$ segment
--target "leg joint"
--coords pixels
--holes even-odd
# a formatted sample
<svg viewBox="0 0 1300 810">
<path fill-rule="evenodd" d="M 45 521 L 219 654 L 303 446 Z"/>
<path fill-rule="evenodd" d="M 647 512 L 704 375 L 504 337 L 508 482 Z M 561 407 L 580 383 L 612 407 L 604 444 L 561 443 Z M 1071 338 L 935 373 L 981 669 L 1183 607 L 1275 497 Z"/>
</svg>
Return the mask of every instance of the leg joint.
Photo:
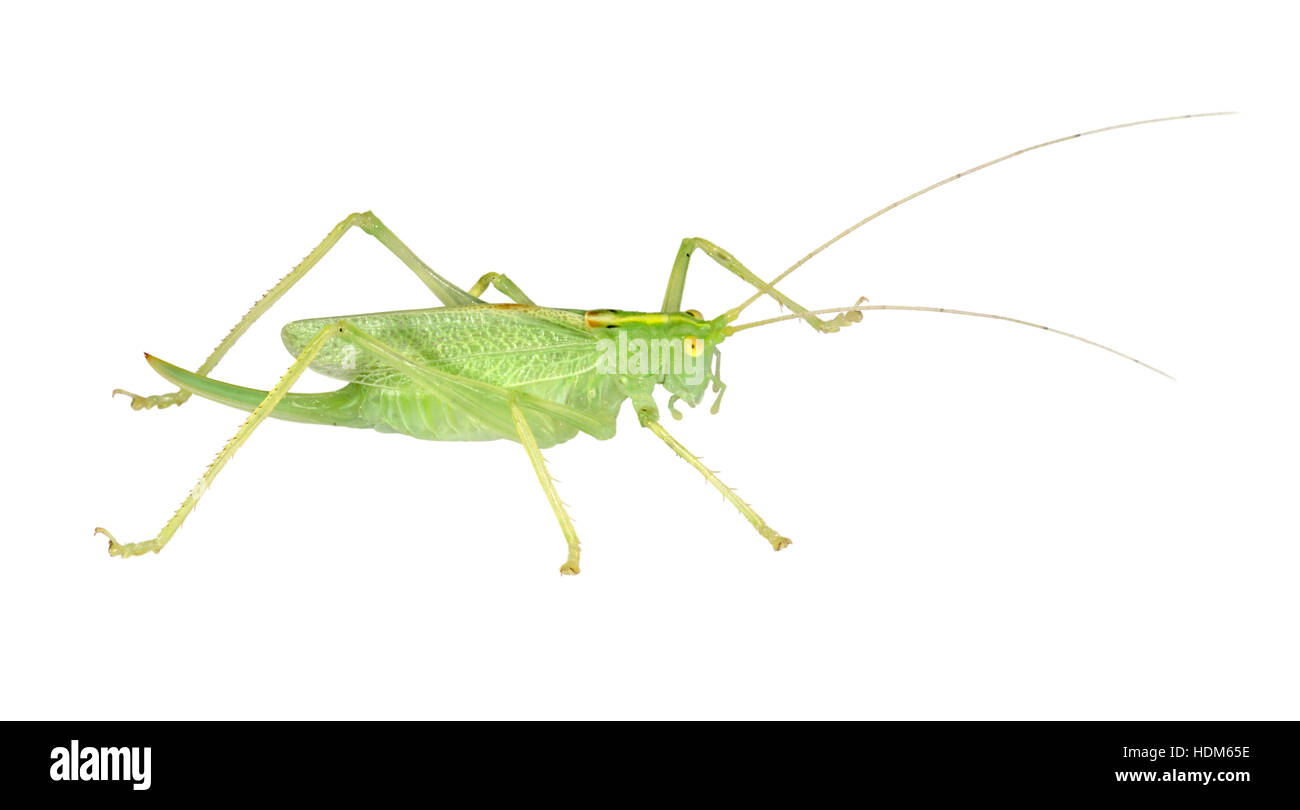
<svg viewBox="0 0 1300 810">
<path fill-rule="evenodd" d="M 379 219 L 371 211 L 354 213 L 348 218 L 352 225 L 360 228 L 365 232 L 373 236 L 383 229 L 383 226 Z"/>
</svg>

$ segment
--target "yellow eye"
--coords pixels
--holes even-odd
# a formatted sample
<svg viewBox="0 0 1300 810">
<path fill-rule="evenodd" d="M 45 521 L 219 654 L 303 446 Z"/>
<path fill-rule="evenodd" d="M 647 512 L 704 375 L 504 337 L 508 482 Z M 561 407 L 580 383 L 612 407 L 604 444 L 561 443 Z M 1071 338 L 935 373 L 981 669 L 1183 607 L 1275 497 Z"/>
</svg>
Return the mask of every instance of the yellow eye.
<svg viewBox="0 0 1300 810">
<path fill-rule="evenodd" d="M 686 337 L 684 340 L 684 348 L 687 355 L 693 358 L 698 357 L 702 354 L 704 347 L 704 342 L 695 337 Z"/>
<path fill-rule="evenodd" d="M 696 319 L 702 319 L 702 314 L 697 310 L 692 309 L 684 312 L 688 315 Z"/>
</svg>

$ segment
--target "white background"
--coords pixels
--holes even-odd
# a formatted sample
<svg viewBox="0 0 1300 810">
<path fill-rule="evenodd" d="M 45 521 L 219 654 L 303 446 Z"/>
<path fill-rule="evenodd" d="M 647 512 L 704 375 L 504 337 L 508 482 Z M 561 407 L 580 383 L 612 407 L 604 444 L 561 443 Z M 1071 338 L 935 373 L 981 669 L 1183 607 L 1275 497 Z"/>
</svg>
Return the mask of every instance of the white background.
<svg viewBox="0 0 1300 810">
<path fill-rule="evenodd" d="M 6 359 L 0 717 L 21 718 L 849 717 L 866 718 L 1298 718 L 1295 313 L 1298 298 L 1294 25 L 1283 4 L 659 4 L 621 10 L 609 4 L 213 4 L 204 12 L 159 2 L 11 7 L 0 35 Z M 878 313 L 834 337 L 791 323 L 738 335 L 723 347 L 728 394 L 718 417 L 701 408 L 669 427 L 796 544 L 778 555 L 694 473 L 625 412 L 614 441 L 581 438 L 547 452 L 584 544 L 581 577 L 559 577 L 565 546 L 520 446 L 460 444 L 269 421 L 240 452 L 162 555 L 110 560 L 98 524 L 127 542 L 152 537 L 244 415 L 196 398 L 181 409 L 135 413 L 111 388 L 163 393 L 141 351 L 194 369 L 249 305 L 350 211 L 372 208 L 438 272 L 466 285 L 486 271 L 505 271 L 541 304 L 655 309 L 682 236 L 710 237 L 767 278 L 874 209 L 947 175 L 1034 142 L 1123 121 L 1223 109 L 1244 114 L 1122 130 L 1042 150 L 948 186 L 881 218 L 801 269 L 782 287 L 808 307 L 871 301 L 1003 312 L 1083 334 L 1168 369 L 1177 384 L 1082 344 L 1007 324 L 927 314 Z M 236 347 L 214 376 L 267 389 L 290 363 L 277 331 L 291 319 L 436 305 L 423 286 L 372 239 L 353 232 Z M 684 304 L 714 316 L 746 295 L 739 282 L 697 257 Z M 338 385 L 308 374 L 302 390 Z"/>
</svg>

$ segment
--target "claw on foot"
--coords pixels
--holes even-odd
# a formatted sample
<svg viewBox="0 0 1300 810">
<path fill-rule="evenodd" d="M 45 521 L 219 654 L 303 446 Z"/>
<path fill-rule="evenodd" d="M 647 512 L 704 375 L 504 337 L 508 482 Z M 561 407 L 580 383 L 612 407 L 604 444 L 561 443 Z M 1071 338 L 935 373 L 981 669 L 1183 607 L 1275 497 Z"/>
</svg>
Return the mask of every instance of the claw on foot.
<svg viewBox="0 0 1300 810">
<path fill-rule="evenodd" d="M 566 562 L 559 570 L 562 575 L 576 575 L 580 573 L 580 569 L 578 563 L 576 562 Z"/>
<path fill-rule="evenodd" d="M 777 535 L 771 541 L 774 551 L 779 551 L 790 546 L 792 542 L 789 538 Z"/>
<path fill-rule="evenodd" d="M 160 550 L 154 542 L 120 544 L 109 531 L 101 527 L 96 527 L 94 534 L 102 534 L 109 539 L 108 551 L 110 556 L 123 558 L 141 555 L 150 551 L 156 553 Z"/>
<path fill-rule="evenodd" d="M 112 534 L 108 530 L 97 526 L 93 533 L 97 535 L 101 534 L 109 538 L 108 549 L 110 556 L 122 556 L 123 546 L 117 542 Z"/>
</svg>

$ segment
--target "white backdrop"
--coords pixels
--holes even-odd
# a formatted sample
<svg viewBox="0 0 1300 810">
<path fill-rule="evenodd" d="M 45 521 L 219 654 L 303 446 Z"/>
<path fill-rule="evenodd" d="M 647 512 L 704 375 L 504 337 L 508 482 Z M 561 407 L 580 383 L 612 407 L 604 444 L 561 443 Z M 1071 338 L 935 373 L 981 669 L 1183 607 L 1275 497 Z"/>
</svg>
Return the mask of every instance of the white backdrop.
<svg viewBox="0 0 1300 810">
<path fill-rule="evenodd" d="M 0 38 L 7 325 L 0 716 L 8 718 L 856 717 L 865 718 L 1297 718 L 1296 554 L 1296 61 L 1284 4 L 907 4 L 690 4 L 619 10 L 607 4 L 237 4 L 49 4 L 12 9 Z M 625 412 L 612 442 L 581 438 L 546 453 L 585 546 L 581 577 L 559 577 L 565 544 L 518 444 L 437 444 L 368 432 L 269 421 L 237 455 L 170 546 L 143 559 L 109 559 L 97 524 L 127 541 L 151 538 L 244 416 L 209 402 L 139 414 L 109 391 L 166 392 L 140 352 L 194 369 L 249 305 L 350 211 L 372 208 L 438 272 L 467 285 L 486 271 L 505 271 L 541 304 L 655 309 L 682 236 L 706 236 L 768 278 L 858 218 L 933 181 L 1026 144 L 1127 120 L 1223 109 L 1244 114 L 1122 130 L 1042 150 L 938 190 L 883 217 L 796 272 L 783 289 L 809 307 L 871 301 L 977 309 L 1035 320 L 1110 344 L 1170 371 L 1177 384 L 1082 344 L 1008 324 L 925 314 L 877 313 L 834 337 L 792 323 L 742 334 L 723 345 L 728 392 L 718 417 L 700 408 L 668 426 L 795 543 L 776 555 L 714 491 Z M 290 364 L 277 332 L 289 319 L 436 305 L 424 287 L 373 239 L 353 232 L 220 363 L 216 377 L 267 389 Z M 697 256 L 684 304 L 714 316 L 746 295 L 739 282 Z M 301 390 L 338 386 L 309 373 Z"/>
</svg>

